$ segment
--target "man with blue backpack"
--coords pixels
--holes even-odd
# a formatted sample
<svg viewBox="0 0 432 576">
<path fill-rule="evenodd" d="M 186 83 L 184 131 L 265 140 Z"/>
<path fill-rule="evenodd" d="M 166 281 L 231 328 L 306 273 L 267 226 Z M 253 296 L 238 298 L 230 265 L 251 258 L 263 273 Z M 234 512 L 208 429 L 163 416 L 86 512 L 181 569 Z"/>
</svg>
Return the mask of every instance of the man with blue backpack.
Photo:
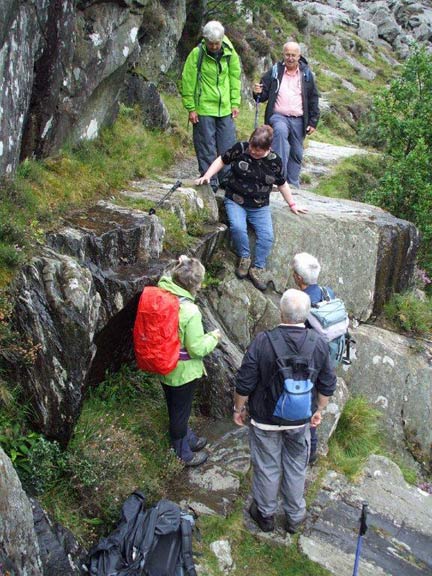
<svg viewBox="0 0 432 576">
<path fill-rule="evenodd" d="M 310 297 L 311 305 L 311 311 L 307 319 L 307 326 L 313 328 L 328 341 L 330 352 L 331 367 L 336 368 L 341 363 L 350 361 L 345 357 L 346 349 L 346 343 L 349 339 L 348 330 L 349 319 L 343 301 L 335 297 L 333 290 L 328 287 L 322 287 L 317 283 L 321 268 L 317 258 L 305 252 L 295 254 L 292 263 L 293 275 L 296 286 Z M 317 456 L 318 437 L 316 428 L 311 428 L 311 448 L 309 464 L 315 463 Z"/>
<path fill-rule="evenodd" d="M 274 520 L 280 487 L 286 521 L 286 530 L 295 534 L 307 515 L 304 495 L 305 480 L 310 448 L 310 426 L 318 426 L 321 421 L 321 413 L 336 388 L 336 376 L 330 364 L 329 348 L 324 338 L 304 325 L 311 308 L 309 296 L 299 290 L 289 289 L 283 295 L 280 302 L 281 324 L 272 330 L 259 333 L 249 346 L 237 375 L 234 405 L 234 422 L 241 427 L 245 422 L 247 401 L 251 419 L 249 433 L 251 456 L 253 466 L 252 503 L 249 510 L 251 516 L 263 531 L 270 532 L 275 528 Z"/>
</svg>

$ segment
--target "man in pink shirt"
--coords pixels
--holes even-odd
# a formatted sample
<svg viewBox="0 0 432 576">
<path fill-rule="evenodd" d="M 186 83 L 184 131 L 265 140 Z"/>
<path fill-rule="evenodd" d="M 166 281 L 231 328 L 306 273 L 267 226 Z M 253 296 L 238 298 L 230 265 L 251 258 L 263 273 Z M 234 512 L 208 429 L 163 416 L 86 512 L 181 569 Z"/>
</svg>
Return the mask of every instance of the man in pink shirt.
<svg viewBox="0 0 432 576">
<path fill-rule="evenodd" d="M 295 42 L 287 42 L 283 48 L 283 61 L 275 64 L 263 77 L 260 84 L 254 84 L 254 96 L 256 100 L 267 103 L 265 114 L 265 123 L 271 125 L 274 130 L 274 135 L 272 148 L 282 158 L 285 176 L 290 185 L 299 188 L 300 184 L 299 178 L 303 154 L 303 142 L 305 136 L 315 131 L 319 118 L 319 95 L 313 75 L 306 61 L 301 55 L 300 46 Z"/>
</svg>

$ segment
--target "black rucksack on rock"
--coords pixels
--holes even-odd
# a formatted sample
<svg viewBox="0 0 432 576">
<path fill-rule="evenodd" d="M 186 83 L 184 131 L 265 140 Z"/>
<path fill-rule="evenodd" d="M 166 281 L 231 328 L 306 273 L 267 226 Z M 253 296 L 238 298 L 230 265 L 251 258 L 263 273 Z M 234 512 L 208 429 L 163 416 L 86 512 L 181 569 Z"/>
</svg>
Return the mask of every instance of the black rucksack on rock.
<svg viewBox="0 0 432 576">
<path fill-rule="evenodd" d="M 137 490 L 123 504 L 120 521 L 116 529 L 106 538 L 102 538 L 89 554 L 88 571 L 91 576 L 196 576 L 192 553 L 192 527 L 194 523 L 193 517 L 182 512 L 178 505 L 168 500 L 161 500 L 153 507 L 145 509 L 145 496 Z"/>
</svg>

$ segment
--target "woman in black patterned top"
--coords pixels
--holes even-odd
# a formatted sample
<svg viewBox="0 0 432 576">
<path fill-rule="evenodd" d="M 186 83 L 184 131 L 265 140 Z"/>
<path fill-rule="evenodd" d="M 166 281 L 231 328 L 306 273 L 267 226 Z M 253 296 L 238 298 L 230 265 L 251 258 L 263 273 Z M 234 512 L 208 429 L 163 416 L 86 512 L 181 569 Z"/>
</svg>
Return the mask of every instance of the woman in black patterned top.
<svg viewBox="0 0 432 576">
<path fill-rule="evenodd" d="M 293 199 L 290 188 L 283 175 L 281 158 L 271 150 L 273 135 L 273 129 L 266 124 L 257 128 L 252 134 L 248 142 L 238 142 L 214 161 L 203 176 L 196 181 L 197 184 L 209 183 L 210 179 L 226 165 L 230 165 L 231 169 L 226 181 L 224 203 L 230 226 L 230 230 L 236 252 L 240 260 L 235 274 L 241 279 L 249 276 L 255 287 L 261 290 L 266 290 L 265 271 L 266 261 L 273 244 L 273 228 L 269 203 L 269 199 L 273 185 L 276 185 L 293 213 L 298 214 L 305 213 L 306 209 L 297 207 Z M 247 228 L 248 223 L 255 229 L 256 243 L 254 264 L 252 266 Z"/>
</svg>

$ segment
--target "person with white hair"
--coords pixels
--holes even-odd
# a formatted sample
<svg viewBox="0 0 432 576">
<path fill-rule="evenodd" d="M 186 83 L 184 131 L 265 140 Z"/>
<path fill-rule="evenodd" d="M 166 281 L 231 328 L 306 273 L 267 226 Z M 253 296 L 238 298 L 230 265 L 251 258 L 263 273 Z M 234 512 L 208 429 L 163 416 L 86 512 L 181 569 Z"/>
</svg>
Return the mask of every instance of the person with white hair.
<svg viewBox="0 0 432 576">
<path fill-rule="evenodd" d="M 318 280 L 321 269 L 321 266 L 317 258 L 306 252 L 302 252 L 295 255 L 292 261 L 292 268 L 294 281 L 298 288 L 308 295 L 313 306 L 327 298 L 333 299 L 335 295 L 332 289 L 328 287 L 325 288 L 327 294 L 324 294 L 323 290 L 318 284 Z M 316 428 L 311 428 L 311 446 L 309 464 L 313 465 L 317 459 L 318 437 Z"/>
<path fill-rule="evenodd" d="M 296 188 L 300 188 L 300 173 L 303 156 L 303 143 L 306 135 L 310 135 L 316 130 L 320 115 L 319 104 L 319 96 L 314 77 L 305 58 L 301 54 L 301 49 L 299 43 L 290 41 L 283 45 L 283 60 L 277 63 L 265 73 L 260 82 L 254 85 L 254 98 L 262 102 L 267 102 L 265 113 L 265 122 L 273 127 L 275 133 L 273 147 L 282 159 L 284 174 L 289 184 Z"/>
<path fill-rule="evenodd" d="M 240 59 L 231 42 L 225 35 L 225 29 L 219 21 L 209 21 L 202 30 L 203 39 L 188 55 L 182 73 L 182 102 L 188 112 L 189 120 L 193 126 L 193 141 L 201 177 L 217 157 L 225 153 L 236 141 L 235 125 L 233 119 L 237 117 L 239 113 L 241 84 L 241 72 Z M 218 177 L 214 176 L 211 181 L 212 188 L 216 193 L 219 183 Z M 225 168 L 219 176 L 221 181 L 229 169 Z"/>
<path fill-rule="evenodd" d="M 336 388 L 336 376 L 330 364 L 329 349 L 326 341 L 312 330 L 306 328 L 304 324 L 310 310 L 310 298 L 304 293 L 295 289 L 289 289 L 283 295 L 280 302 L 281 323 L 273 330 L 259 333 L 249 346 L 237 375 L 234 402 L 234 423 L 242 427 L 246 420 L 246 401 L 248 405 L 250 419 L 249 435 L 251 458 L 253 464 L 252 503 L 248 512 L 263 532 L 274 531 L 274 517 L 277 511 L 278 495 L 280 490 L 286 521 L 286 530 L 291 533 L 296 533 L 306 517 L 306 507 L 304 491 L 310 444 L 310 426 L 318 426 L 321 421 L 321 413 Z M 276 337 L 286 350 L 285 355 L 298 361 L 308 355 L 308 367 L 315 373 L 313 390 L 315 397 L 315 408 L 309 412 L 310 416 L 285 424 L 276 421 L 274 404 L 268 401 L 271 397 L 270 388 L 275 384 L 274 377 L 280 366 L 280 357 L 273 344 Z"/>
</svg>

